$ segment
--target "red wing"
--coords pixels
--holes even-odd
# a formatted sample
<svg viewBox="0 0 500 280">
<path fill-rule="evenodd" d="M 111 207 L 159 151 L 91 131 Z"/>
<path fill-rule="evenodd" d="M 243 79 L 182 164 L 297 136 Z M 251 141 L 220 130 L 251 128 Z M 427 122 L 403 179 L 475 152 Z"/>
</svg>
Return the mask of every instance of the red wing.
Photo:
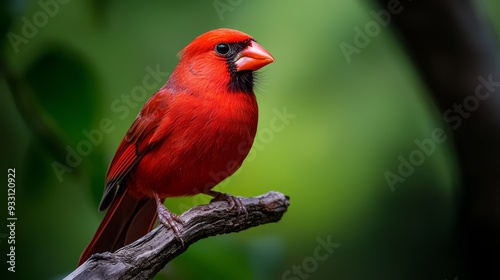
<svg viewBox="0 0 500 280">
<path fill-rule="evenodd" d="M 162 118 L 166 113 L 166 109 L 168 106 L 168 98 L 169 94 L 165 92 L 158 92 L 148 100 L 120 144 L 109 166 L 106 178 L 106 184 L 103 196 L 98 210 L 104 210 L 109 206 L 115 195 L 120 183 L 129 172 L 140 160 L 154 144 L 151 140 Z"/>
</svg>

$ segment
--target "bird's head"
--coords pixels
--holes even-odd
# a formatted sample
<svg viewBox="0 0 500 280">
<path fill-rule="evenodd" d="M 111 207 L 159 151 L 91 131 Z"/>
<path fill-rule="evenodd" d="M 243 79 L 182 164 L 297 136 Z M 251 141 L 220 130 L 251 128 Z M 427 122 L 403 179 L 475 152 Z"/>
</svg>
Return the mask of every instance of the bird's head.
<svg viewBox="0 0 500 280">
<path fill-rule="evenodd" d="M 261 46 L 249 35 L 239 31 L 231 29 L 217 29 L 204 33 L 196 38 L 179 53 L 180 59 L 179 63 L 171 77 L 169 83 L 173 86 L 192 89 L 197 88 L 204 91 L 208 90 L 253 93 L 254 75 L 254 71 L 274 61 L 273 56 L 265 49 Z"/>
</svg>

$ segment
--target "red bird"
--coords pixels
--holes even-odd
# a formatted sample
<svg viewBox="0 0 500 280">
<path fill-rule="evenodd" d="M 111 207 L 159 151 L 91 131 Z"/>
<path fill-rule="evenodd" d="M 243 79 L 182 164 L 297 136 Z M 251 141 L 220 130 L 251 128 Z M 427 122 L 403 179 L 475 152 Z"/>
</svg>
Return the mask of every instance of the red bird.
<svg viewBox="0 0 500 280">
<path fill-rule="evenodd" d="M 258 107 L 253 91 L 254 71 L 274 61 L 273 56 L 248 35 L 240 31 L 228 29 L 216 29 L 200 35 L 180 52 L 180 60 L 165 85 L 146 102 L 120 144 L 107 172 L 105 188 L 99 211 L 109 208 L 95 235 L 80 257 L 79 265 L 86 261 L 92 254 L 107 251 L 112 252 L 140 238 L 151 230 L 157 217 L 164 226 L 171 227 L 177 235 L 176 222 L 181 222 L 178 217 L 168 211 L 163 204 L 165 198 L 203 193 L 220 199 L 224 199 L 237 206 L 239 202 L 235 197 L 210 190 L 225 178 L 212 175 L 223 173 L 230 177 L 241 165 L 253 143 L 257 127 Z"/>
</svg>

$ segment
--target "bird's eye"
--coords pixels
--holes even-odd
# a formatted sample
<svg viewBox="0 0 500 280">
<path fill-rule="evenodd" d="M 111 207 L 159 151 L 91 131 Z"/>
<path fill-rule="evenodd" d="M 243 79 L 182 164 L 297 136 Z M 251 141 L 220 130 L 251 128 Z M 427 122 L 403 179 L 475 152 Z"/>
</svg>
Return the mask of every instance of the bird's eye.
<svg viewBox="0 0 500 280">
<path fill-rule="evenodd" d="M 230 50 L 230 46 L 226 43 L 220 43 L 216 45 L 215 50 L 218 54 L 222 55 L 226 55 L 229 51 Z"/>
</svg>

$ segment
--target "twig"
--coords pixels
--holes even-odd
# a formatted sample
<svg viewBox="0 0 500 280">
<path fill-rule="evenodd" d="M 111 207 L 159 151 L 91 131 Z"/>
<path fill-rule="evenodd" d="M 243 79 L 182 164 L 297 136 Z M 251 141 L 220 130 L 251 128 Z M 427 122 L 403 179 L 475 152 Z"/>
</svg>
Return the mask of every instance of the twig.
<svg viewBox="0 0 500 280">
<path fill-rule="evenodd" d="M 227 202 L 218 201 L 192 208 L 180 216 L 185 224 L 179 226 L 179 235 L 184 242 L 184 248 L 175 237 L 171 229 L 159 226 L 140 239 L 112 253 L 95 254 L 64 279 L 66 280 L 75 279 L 150 279 L 164 267 L 168 262 L 187 250 L 190 245 L 201 239 L 216 235 L 237 232 L 263 224 L 279 221 L 289 206 L 289 197 L 277 192 L 270 192 L 257 197 L 241 198 L 242 202 L 247 214 L 239 212 L 240 209 L 230 209 Z"/>
</svg>

